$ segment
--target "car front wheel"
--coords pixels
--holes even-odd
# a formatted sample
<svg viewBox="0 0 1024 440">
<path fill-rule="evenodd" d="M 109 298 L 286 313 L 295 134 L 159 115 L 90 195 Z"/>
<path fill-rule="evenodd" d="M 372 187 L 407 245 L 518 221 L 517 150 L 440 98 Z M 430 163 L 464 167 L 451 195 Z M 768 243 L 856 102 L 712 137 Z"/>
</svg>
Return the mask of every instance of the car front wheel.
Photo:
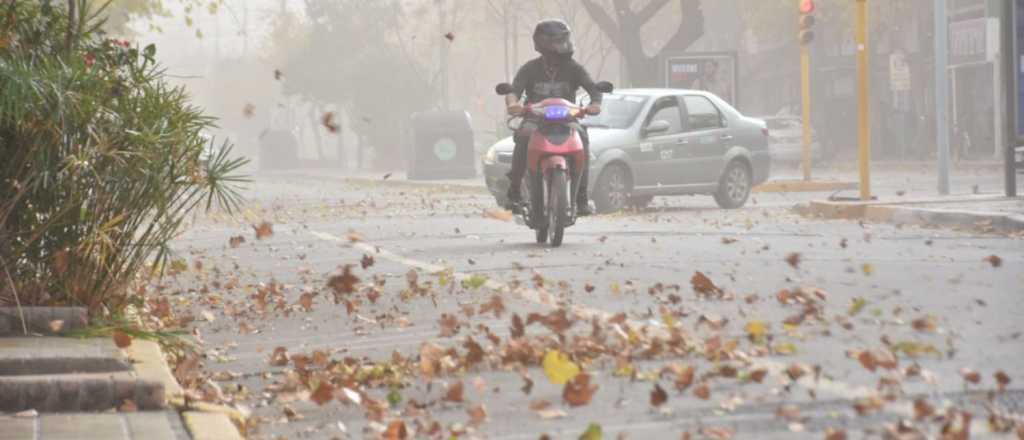
<svg viewBox="0 0 1024 440">
<path fill-rule="evenodd" d="M 715 201 L 721 208 L 728 209 L 734 209 L 742 207 L 746 202 L 749 197 L 753 182 L 751 170 L 746 164 L 738 160 L 734 160 L 729 163 L 724 172 L 719 183 L 719 187 L 714 196 Z"/>
</svg>

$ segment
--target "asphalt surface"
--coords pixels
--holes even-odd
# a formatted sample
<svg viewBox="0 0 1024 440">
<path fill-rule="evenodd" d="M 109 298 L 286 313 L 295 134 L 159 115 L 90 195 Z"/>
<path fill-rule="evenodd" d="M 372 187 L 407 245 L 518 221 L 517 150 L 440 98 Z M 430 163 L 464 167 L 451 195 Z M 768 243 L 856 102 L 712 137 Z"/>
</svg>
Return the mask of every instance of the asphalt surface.
<svg viewBox="0 0 1024 440">
<path fill-rule="evenodd" d="M 163 280 L 161 292 L 183 313 L 192 313 L 205 355 L 204 363 L 231 403 L 252 412 L 252 438 L 374 438 L 396 420 L 425 436 L 432 422 L 462 438 L 530 439 L 579 437 L 591 424 L 599 424 L 606 438 L 723 438 L 825 438 L 827 429 L 844 430 L 850 438 L 881 438 L 886 425 L 914 417 L 913 401 L 923 399 L 943 414 L 946 407 L 974 412 L 973 438 L 1013 438 L 989 433 L 989 410 L 1024 413 L 1024 343 L 1020 316 L 1024 315 L 1024 240 L 991 234 L 800 218 L 789 209 L 794 203 L 828 195 L 761 195 L 744 209 L 723 212 L 708 196 L 658 200 L 649 210 L 587 218 L 566 232 L 565 245 L 557 250 L 534 244 L 532 231 L 518 224 L 485 216 L 494 199 L 472 188 L 347 183 L 336 179 L 261 177 L 247 190 L 248 204 L 237 217 L 216 214 L 200 217 L 174 245 L 189 269 Z M 399 358 L 417 360 L 426 342 L 464 354 L 467 336 L 484 348 L 485 361 L 426 379 L 415 371 L 397 379 L 351 384 L 369 398 L 393 404 L 372 421 L 365 406 L 340 398 L 318 406 L 302 388 L 281 387 L 296 368 L 271 364 L 274 348 L 284 347 L 290 355 L 321 350 L 335 359 L 377 365 Z M 589 403 L 575 408 L 563 402 L 563 386 L 551 383 L 537 360 L 551 347 L 564 347 L 598 387 Z M 563 309 L 575 324 L 560 335 L 540 324 L 526 326 L 526 337 L 543 347 L 524 370 L 500 358 L 510 340 L 512 315 L 546 314 Z M 869 371 L 856 359 L 857 350 L 886 349 L 898 357 L 898 368 Z M 326 281 L 350 264 L 360 291 L 336 301 Z M 674 330 L 686 335 L 689 349 L 651 355 L 650 340 Z M 699 380 L 683 391 L 677 390 L 671 366 L 694 366 Z M 596 326 L 609 342 L 587 357 L 577 343 Z M 878 410 L 859 415 L 854 405 L 880 393 L 893 397 Z M 709 295 L 698 294 L 691 281 L 698 271 L 716 284 Z M 912 422 L 926 433 L 936 434 L 944 422 L 933 417 Z M 464 385 L 464 402 L 445 401 L 444 396 L 457 381 Z M 896 180 L 886 191 L 926 187 L 929 182 Z M 252 224 L 273 223 L 273 235 L 257 240 Z M 652 405 L 655 382 L 666 391 L 666 402 Z M 1013 380 L 999 393 L 995 373 L 1004 372 Z M 964 382 L 964 368 L 980 373 L 980 384 Z M 485 406 L 486 420 L 476 424 L 470 411 Z M 417 272 L 419 291 L 409 288 L 409 271 Z M 505 309 L 499 314 L 489 306 L 497 295 Z M 760 384 L 747 377 L 754 372 L 767 372 Z M 443 313 L 454 317 L 458 327 L 440 320 Z M 533 410 L 540 400 L 549 402 L 546 412 Z M 265 309 L 256 297 L 270 290 Z M 233 248 L 229 240 L 241 235 L 246 241 Z M 376 284 L 374 303 L 364 290 Z M 312 301 L 308 309 L 299 299 L 304 292 Z M 714 356 L 710 349 L 717 344 L 728 348 Z M 524 391 L 524 373 L 535 385 Z"/>
</svg>

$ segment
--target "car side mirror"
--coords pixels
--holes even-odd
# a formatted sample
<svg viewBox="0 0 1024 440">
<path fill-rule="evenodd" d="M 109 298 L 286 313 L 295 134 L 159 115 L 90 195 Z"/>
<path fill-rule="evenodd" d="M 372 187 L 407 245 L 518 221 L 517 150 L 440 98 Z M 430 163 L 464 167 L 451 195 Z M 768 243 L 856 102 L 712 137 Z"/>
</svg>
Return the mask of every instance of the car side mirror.
<svg viewBox="0 0 1024 440">
<path fill-rule="evenodd" d="M 602 81 L 595 84 L 596 90 L 602 93 L 612 93 L 614 89 L 613 83 L 606 81 Z"/>
<path fill-rule="evenodd" d="M 499 83 L 495 88 L 496 94 L 501 95 L 508 95 L 514 93 L 514 90 L 511 84 L 505 83 Z"/>
<path fill-rule="evenodd" d="M 670 123 L 664 120 L 654 120 L 644 128 L 643 133 L 646 137 L 652 134 L 663 133 L 669 131 L 671 127 Z"/>
</svg>

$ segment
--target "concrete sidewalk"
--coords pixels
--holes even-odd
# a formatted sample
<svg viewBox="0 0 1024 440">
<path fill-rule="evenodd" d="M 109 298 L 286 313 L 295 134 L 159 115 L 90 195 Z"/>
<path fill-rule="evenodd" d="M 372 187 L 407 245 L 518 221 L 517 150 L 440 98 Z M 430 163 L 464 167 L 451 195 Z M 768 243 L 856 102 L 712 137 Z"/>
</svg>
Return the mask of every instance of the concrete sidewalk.
<svg viewBox="0 0 1024 440">
<path fill-rule="evenodd" d="M 797 208 L 804 215 L 823 218 L 840 219 L 852 219 L 906 225 L 915 225 L 929 227 L 944 227 L 1010 234 L 1024 234 L 1024 198 L 1009 198 L 999 195 L 970 195 L 929 198 L 909 200 L 884 199 L 869 202 L 824 200 L 810 202 Z"/>
<path fill-rule="evenodd" d="M 155 412 L 81 413 L 45 413 L 35 417 L 0 415 L 0 440 L 24 440 L 28 439 L 45 440 L 100 439 L 111 440 L 188 440 L 192 438 L 185 428 L 177 411 L 153 411 Z"/>
</svg>

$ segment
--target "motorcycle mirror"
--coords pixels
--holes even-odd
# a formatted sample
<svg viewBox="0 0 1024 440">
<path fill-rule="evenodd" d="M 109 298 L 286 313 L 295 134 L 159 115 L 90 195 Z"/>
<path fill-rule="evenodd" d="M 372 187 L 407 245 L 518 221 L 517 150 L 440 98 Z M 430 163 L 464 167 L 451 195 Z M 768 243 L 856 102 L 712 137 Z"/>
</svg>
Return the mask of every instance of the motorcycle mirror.
<svg viewBox="0 0 1024 440">
<path fill-rule="evenodd" d="M 499 83 L 495 88 L 496 94 L 501 95 L 508 95 L 514 93 L 514 90 L 511 84 L 505 83 Z"/>
<path fill-rule="evenodd" d="M 601 81 L 596 84 L 596 89 L 603 93 L 612 93 L 614 89 L 613 83 L 606 81 Z"/>
</svg>

